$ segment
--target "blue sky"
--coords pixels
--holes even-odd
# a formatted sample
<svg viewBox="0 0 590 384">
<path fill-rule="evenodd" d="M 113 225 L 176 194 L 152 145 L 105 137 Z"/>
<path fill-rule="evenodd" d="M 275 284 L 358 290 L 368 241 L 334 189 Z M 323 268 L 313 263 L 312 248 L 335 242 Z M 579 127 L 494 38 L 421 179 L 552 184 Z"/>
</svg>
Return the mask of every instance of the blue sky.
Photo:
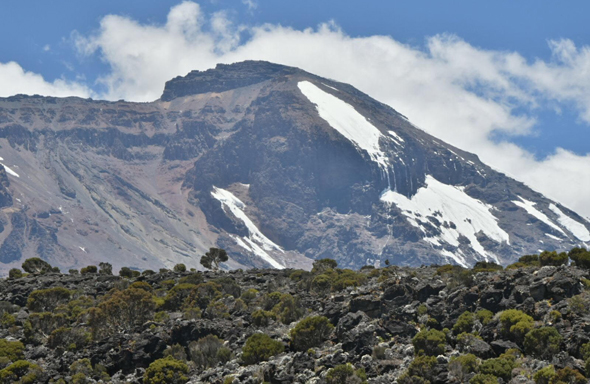
<svg viewBox="0 0 590 384">
<path fill-rule="evenodd" d="M 485 161 L 589 216 L 590 205 L 584 195 L 561 191 L 561 185 L 575 181 L 577 189 L 590 190 L 590 158 L 587 147 L 590 140 L 590 33 L 587 22 L 590 3 L 583 1 L 558 2 L 550 1 L 351 1 L 203 0 L 199 2 L 127 0 L 48 1 L 4 0 L 0 6 L 0 82 L 4 82 L 0 94 L 33 93 L 144 101 L 157 99 L 166 80 L 194 69 L 207 69 L 221 62 L 258 58 L 298 66 L 315 73 L 352 84 L 410 117 L 418 126 L 462 148 L 477 153 Z"/>
</svg>

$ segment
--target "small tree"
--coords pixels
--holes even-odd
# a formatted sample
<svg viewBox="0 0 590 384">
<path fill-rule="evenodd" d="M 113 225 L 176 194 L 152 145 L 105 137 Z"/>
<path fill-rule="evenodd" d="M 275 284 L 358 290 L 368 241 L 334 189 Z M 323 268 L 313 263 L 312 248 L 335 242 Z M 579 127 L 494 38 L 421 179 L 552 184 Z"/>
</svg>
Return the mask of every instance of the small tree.
<svg viewBox="0 0 590 384">
<path fill-rule="evenodd" d="M 179 273 L 186 272 L 187 268 L 186 268 L 185 264 L 179 263 L 181 264 L 176 264 L 173 269 L 175 273 L 176 272 Z"/>
<path fill-rule="evenodd" d="M 219 265 L 221 262 L 225 262 L 229 259 L 227 253 L 224 249 L 218 248 L 211 248 L 205 255 L 201 257 L 200 262 L 205 268 L 216 270 L 219 269 Z"/>
<path fill-rule="evenodd" d="M 99 263 L 99 265 L 100 270 L 99 273 L 105 275 L 112 275 L 112 266 L 110 263 L 104 262 Z"/>
<path fill-rule="evenodd" d="M 51 272 L 53 269 L 51 265 L 43 260 L 39 258 L 29 258 L 24 261 L 22 265 L 23 270 L 29 273 L 44 273 Z"/>
</svg>

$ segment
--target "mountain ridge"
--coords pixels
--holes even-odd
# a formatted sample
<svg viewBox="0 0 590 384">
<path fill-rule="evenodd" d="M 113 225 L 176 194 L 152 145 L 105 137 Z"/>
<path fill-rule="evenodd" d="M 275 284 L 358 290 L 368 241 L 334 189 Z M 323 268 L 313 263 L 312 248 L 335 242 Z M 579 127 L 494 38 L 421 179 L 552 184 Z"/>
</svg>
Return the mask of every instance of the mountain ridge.
<svg viewBox="0 0 590 384">
<path fill-rule="evenodd" d="M 0 154 L 6 167 L 10 184 L 5 189 L 14 203 L 3 208 L 0 218 L 5 228 L 0 234 L 0 269 L 7 269 L 27 256 L 40 256 L 65 269 L 106 260 L 117 268 L 126 265 L 141 269 L 173 265 L 179 262 L 199 268 L 198 259 L 211 245 L 229 249 L 229 268 L 268 266 L 268 257 L 284 267 L 309 267 L 313 259 L 328 257 L 337 259 L 342 266 L 355 268 L 387 261 L 410 265 L 451 262 L 467 265 L 486 259 L 510 264 L 519 254 L 566 248 L 590 243 L 589 224 L 582 217 L 483 164 L 476 155 L 451 146 L 413 126 L 402 114 L 348 85 L 322 78 L 298 69 L 270 63 L 249 61 L 194 72 L 168 81 L 160 99 L 150 103 L 117 102 L 20 96 L 0 99 Z M 479 215 L 480 223 L 473 223 L 469 215 Z M 494 221 L 509 240 L 496 229 L 490 230 Z M 432 200 L 444 192 L 446 199 Z"/>
</svg>

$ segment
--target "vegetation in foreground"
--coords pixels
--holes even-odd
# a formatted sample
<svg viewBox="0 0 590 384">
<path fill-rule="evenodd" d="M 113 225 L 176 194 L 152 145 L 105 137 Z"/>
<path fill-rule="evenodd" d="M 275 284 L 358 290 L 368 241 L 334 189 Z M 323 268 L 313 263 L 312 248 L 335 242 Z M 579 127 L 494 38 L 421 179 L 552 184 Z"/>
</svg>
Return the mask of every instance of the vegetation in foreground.
<svg viewBox="0 0 590 384">
<path fill-rule="evenodd" d="M 590 252 L 577 247 L 568 253 L 544 252 L 539 255 L 527 255 L 505 269 L 493 263 L 477 263 L 472 270 L 450 265 L 410 268 L 391 266 L 379 269 L 367 266 L 359 271 L 338 268 L 334 259 L 317 260 L 311 272 L 296 270 L 259 270 L 220 272 L 216 270 L 227 254 L 212 248 L 203 263 L 215 271 L 188 271 L 184 265 L 176 265 L 172 270 L 142 271 L 124 268 L 115 277 L 111 266 L 105 263 L 62 274 L 41 259 L 28 259 L 0 283 L 0 383 L 82 383 L 105 382 L 168 383 L 357 383 L 532 383 L 541 384 L 586 383 L 590 372 Z"/>
</svg>

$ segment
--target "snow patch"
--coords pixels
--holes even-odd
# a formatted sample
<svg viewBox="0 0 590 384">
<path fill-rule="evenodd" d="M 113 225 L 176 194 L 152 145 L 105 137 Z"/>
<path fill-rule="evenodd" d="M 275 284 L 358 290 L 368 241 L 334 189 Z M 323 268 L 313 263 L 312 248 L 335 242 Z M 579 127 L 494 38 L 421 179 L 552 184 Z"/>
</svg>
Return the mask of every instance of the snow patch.
<svg viewBox="0 0 590 384">
<path fill-rule="evenodd" d="M 397 205 L 411 224 L 426 233 L 426 227 L 419 223 L 430 217 L 442 223 L 439 228 L 441 232 L 440 236 L 427 238 L 424 240 L 432 244 L 436 244 L 443 241 L 456 247 L 460 245 L 459 236 L 464 236 L 469 239 L 472 248 L 486 259 L 491 258 L 498 261 L 495 255 L 487 252 L 477 239 L 476 234 L 481 231 L 490 238 L 500 243 L 505 242 L 509 244 L 509 235 L 498 226 L 497 219 L 490 211 L 492 207 L 466 194 L 463 187 L 452 186 L 440 182 L 431 176 L 426 175 L 426 187 L 421 187 L 410 199 L 403 195 L 388 189 L 383 192 L 380 198 L 383 202 Z M 445 253 L 441 251 L 446 256 L 451 257 L 461 265 L 466 262 L 450 252 Z"/>
<path fill-rule="evenodd" d="M 339 92 L 339 90 L 331 86 L 324 83 L 320 83 L 323 85 L 334 90 Z"/>
<path fill-rule="evenodd" d="M 558 215 L 558 219 L 559 223 L 575 236 L 575 237 L 584 242 L 590 241 L 590 233 L 586 227 L 582 224 L 563 213 L 558 207 L 551 203 L 549 207 L 552 211 Z"/>
<path fill-rule="evenodd" d="M 566 235 L 564 231 L 555 224 L 544 214 L 535 208 L 536 203 L 525 199 L 520 196 L 518 196 L 521 201 L 512 201 L 514 204 L 526 210 L 528 214 L 534 217 L 543 222 L 552 228 L 556 230 L 565 235 Z"/>
<path fill-rule="evenodd" d="M 322 90 L 308 81 L 302 81 L 298 83 L 298 87 L 303 94 L 307 97 L 309 101 L 315 104 L 320 117 L 326 121 L 329 125 L 340 133 L 359 148 L 368 152 L 371 159 L 377 163 L 382 169 L 386 170 L 388 166 L 388 159 L 385 153 L 381 151 L 379 144 L 379 138 L 384 137 L 378 129 L 374 126 L 352 106 L 336 97 Z"/>
<path fill-rule="evenodd" d="M 560 238 L 550 234 L 546 233 L 545 234 L 546 236 L 552 239 L 559 241 L 563 241 L 564 240 Z"/>
<path fill-rule="evenodd" d="M 19 174 L 18 174 L 10 168 L 4 164 L 2 163 L 0 163 L 5 169 L 7 173 L 11 175 L 16 177 L 20 177 Z M 3 160 L 1 157 L 0 159 Z"/>
<path fill-rule="evenodd" d="M 229 191 L 213 186 L 212 196 L 222 204 L 222 209 L 226 212 L 226 208 L 230 210 L 233 215 L 244 223 L 250 233 L 248 237 L 241 238 L 231 235 L 239 245 L 257 255 L 277 269 L 284 269 L 285 267 L 272 258 L 266 251 L 277 250 L 284 253 L 281 247 L 277 245 L 261 233 L 254 223 L 250 220 L 244 212 L 246 205 Z"/>
</svg>

